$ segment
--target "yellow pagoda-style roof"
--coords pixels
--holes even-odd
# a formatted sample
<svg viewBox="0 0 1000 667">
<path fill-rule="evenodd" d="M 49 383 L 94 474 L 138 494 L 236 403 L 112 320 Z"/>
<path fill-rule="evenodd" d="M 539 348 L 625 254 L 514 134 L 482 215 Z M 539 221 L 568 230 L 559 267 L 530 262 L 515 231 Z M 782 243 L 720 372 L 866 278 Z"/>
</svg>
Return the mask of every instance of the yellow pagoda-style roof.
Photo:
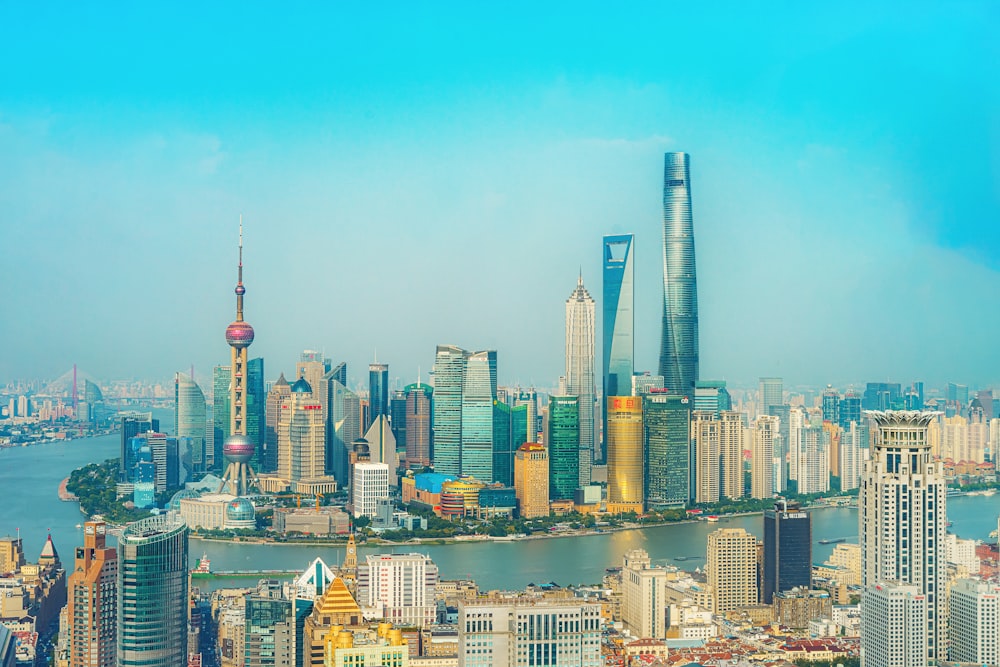
<svg viewBox="0 0 1000 667">
<path fill-rule="evenodd" d="M 315 601 L 314 613 L 321 617 L 361 617 L 361 611 L 359 606 L 345 584 L 342 578 L 335 577 L 323 595 Z"/>
</svg>

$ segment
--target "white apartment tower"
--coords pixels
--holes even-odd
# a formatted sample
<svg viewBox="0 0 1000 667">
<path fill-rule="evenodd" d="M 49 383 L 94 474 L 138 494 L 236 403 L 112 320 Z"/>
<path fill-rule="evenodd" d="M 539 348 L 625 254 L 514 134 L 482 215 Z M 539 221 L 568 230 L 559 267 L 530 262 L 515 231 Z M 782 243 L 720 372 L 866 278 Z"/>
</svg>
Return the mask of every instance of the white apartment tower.
<svg viewBox="0 0 1000 667">
<path fill-rule="evenodd" d="M 694 494 L 696 503 L 715 503 L 720 501 L 720 429 L 719 422 L 715 417 L 714 413 L 707 411 L 693 411 L 691 419 L 691 436 L 694 442 L 696 475 L 695 480 L 695 490 Z"/>
<path fill-rule="evenodd" d="M 389 498 L 389 469 L 387 464 L 379 463 L 361 462 L 353 465 L 352 500 L 354 517 L 368 516 L 375 517 L 378 500 Z"/>
<path fill-rule="evenodd" d="M 1000 585 L 975 579 L 961 579 L 951 586 L 949 605 L 949 659 L 955 662 L 1000 665 Z"/>
<path fill-rule="evenodd" d="M 667 572 L 663 567 L 653 567 L 647 552 L 641 549 L 634 549 L 625 554 L 622 571 L 621 596 L 622 620 L 626 629 L 633 637 L 661 639 L 665 637 L 665 596 Z"/>
<path fill-rule="evenodd" d="M 927 437 L 928 425 L 935 417 L 934 413 L 914 411 L 870 411 L 870 416 L 875 430 L 870 458 L 865 462 L 859 495 L 859 531 L 862 556 L 862 606 L 866 608 L 873 590 L 882 587 L 875 598 L 883 604 L 888 593 L 902 587 L 915 589 L 905 607 L 907 615 L 918 607 L 925 610 L 920 624 L 927 629 L 921 648 L 925 653 L 923 662 L 932 663 L 946 658 L 947 619 L 946 580 L 946 486 L 941 463 L 932 461 Z M 874 661 L 876 655 L 883 655 L 884 618 L 870 608 L 862 617 L 861 639 L 862 665 L 878 666 L 912 663 Z"/>
<path fill-rule="evenodd" d="M 745 496 L 745 486 L 743 466 L 743 458 L 745 427 L 742 413 L 731 411 L 722 411 L 719 417 L 720 427 L 719 431 L 721 474 L 721 494 L 730 499 L 739 499 Z"/>
<path fill-rule="evenodd" d="M 584 287 L 581 273 L 576 287 L 566 302 L 566 394 L 577 396 L 579 401 L 579 483 L 581 487 L 591 484 L 591 470 L 595 448 L 594 425 L 595 385 L 594 370 L 595 348 L 595 302 Z M 529 432 L 529 441 L 533 440 Z"/>
<path fill-rule="evenodd" d="M 752 437 L 751 498 L 764 499 L 771 498 L 780 489 L 783 466 L 780 455 L 780 436 L 779 431 L 780 421 L 778 417 L 761 415 L 755 419 Z"/>
<path fill-rule="evenodd" d="M 863 667 L 926 667 L 933 663 L 928 661 L 926 646 L 932 629 L 927 626 L 928 601 L 917 586 L 896 584 L 876 584 L 866 589 L 863 597 L 861 617 L 862 631 L 862 654 L 861 659 Z"/>
<path fill-rule="evenodd" d="M 427 555 L 415 554 L 380 554 L 368 555 L 365 562 L 359 565 L 357 571 L 357 602 L 367 620 L 381 620 L 393 623 L 396 627 L 428 627 L 434 622 L 436 611 L 435 594 L 439 576 L 437 567 Z"/>
</svg>

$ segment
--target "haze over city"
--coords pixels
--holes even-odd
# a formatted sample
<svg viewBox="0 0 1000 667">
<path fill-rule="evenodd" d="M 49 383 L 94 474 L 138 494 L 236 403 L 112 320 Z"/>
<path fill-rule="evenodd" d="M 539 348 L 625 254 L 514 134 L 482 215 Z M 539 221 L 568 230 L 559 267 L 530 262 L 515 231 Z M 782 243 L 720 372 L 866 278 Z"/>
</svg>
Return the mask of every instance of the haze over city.
<svg viewBox="0 0 1000 667">
<path fill-rule="evenodd" d="M 564 306 L 579 273 L 600 307 L 602 234 L 636 233 L 636 369 L 656 371 L 662 309 L 662 163 L 665 150 L 690 153 L 700 316 L 701 377 L 751 384 L 761 375 L 783 376 L 788 385 L 922 379 L 935 388 L 950 380 L 985 386 L 998 381 L 996 335 L 1000 320 L 1000 193 L 996 24 L 995 3 L 911 7 L 782 6 L 780 22 L 739 4 L 701 8 L 652 5 L 609 16 L 583 7 L 507 6 L 502 13 L 460 6 L 318 7 L 297 11 L 219 4 L 172 16 L 161 7 L 2 6 L 0 14 L 0 163 L 0 284 L 4 285 L 0 378 L 60 376 L 75 363 L 95 377 L 165 377 L 194 363 L 200 375 L 229 358 L 222 332 L 232 317 L 238 219 L 245 216 L 246 317 L 258 332 L 253 353 L 266 359 L 268 379 L 292 368 L 300 350 L 312 347 L 348 364 L 357 380 L 375 355 L 406 383 L 431 368 L 437 343 L 498 350 L 500 382 L 553 386 L 564 368 Z"/>
</svg>

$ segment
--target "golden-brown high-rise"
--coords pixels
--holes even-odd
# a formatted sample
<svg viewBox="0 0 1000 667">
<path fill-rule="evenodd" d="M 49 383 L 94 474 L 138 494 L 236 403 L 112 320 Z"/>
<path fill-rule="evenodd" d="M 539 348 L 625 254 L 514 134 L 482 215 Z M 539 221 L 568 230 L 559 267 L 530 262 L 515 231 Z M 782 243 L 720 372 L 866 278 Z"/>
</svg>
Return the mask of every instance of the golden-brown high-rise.
<svg viewBox="0 0 1000 667">
<path fill-rule="evenodd" d="M 756 537 L 742 528 L 722 528 L 708 535 L 706 571 L 707 581 L 714 594 L 714 613 L 721 615 L 738 608 L 758 604 L 758 553 Z"/>
<path fill-rule="evenodd" d="M 106 547 L 106 524 L 101 521 L 87 521 L 84 528 L 84 546 L 76 548 L 74 568 L 68 579 L 67 606 L 67 628 L 69 655 L 69 667 L 112 667 L 116 664 L 117 616 L 117 549 Z"/>
<path fill-rule="evenodd" d="M 606 410 L 607 420 L 607 435 L 608 493 L 607 510 L 613 513 L 634 511 L 640 514 L 644 508 L 644 467 L 642 398 L 632 396 L 612 396 L 607 398 Z"/>
<path fill-rule="evenodd" d="M 548 452 L 543 445 L 536 443 L 525 443 L 516 451 L 514 463 L 514 480 L 515 492 L 518 503 L 520 518 L 526 518 L 549 516 L 549 469 Z"/>
</svg>

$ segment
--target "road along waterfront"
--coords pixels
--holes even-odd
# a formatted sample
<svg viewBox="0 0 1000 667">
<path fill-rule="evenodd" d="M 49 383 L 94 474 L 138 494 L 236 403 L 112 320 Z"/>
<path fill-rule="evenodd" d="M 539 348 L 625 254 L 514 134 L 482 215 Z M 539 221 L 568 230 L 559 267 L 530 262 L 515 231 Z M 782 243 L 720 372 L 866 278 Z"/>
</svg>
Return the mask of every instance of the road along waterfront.
<svg viewBox="0 0 1000 667">
<path fill-rule="evenodd" d="M 431 556 L 445 579 L 472 577 L 484 588 L 520 588 L 529 583 L 555 582 L 561 585 L 600 582 L 606 568 L 620 566 L 624 552 L 638 546 L 648 551 L 655 562 L 692 570 L 703 566 L 708 533 L 720 527 L 741 527 L 761 537 L 763 524 L 761 515 L 721 517 L 718 523 L 698 521 L 597 534 L 554 538 L 411 545 L 359 546 L 359 554 L 419 551 Z M 76 503 L 59 501 L 58 486 L 76 467 L 118 456 L 119 435 L 110 435 L 0 450 L 0 535 L 14 534 L 19 527 L 28 559 L 36 560 L 49 530 L 65 562 L 82 540 L 82 533 L 76 526 L 85 520 Z M 210 558 L 213 570 L 302 570 L 317 555 L 334 565 L 344 558 L 343 546 L 238 543 L 192 540 L 190 548 L 192 568 L 204 553 Z M 948 498 L 948 519 L 954 523 L 951 530 L 961 537 L 985 540 L 997 526 L 1000 496 L 961 496 Z M 857 511 L 852 508 L 813 509 L 813 561 L 822 562 L 835 547 L 835 543 L 819 544 L 820 540 L 857 541 Z M 205 580 L 211 587 L 245 585 L 236 578 Z"/>
</svg>

